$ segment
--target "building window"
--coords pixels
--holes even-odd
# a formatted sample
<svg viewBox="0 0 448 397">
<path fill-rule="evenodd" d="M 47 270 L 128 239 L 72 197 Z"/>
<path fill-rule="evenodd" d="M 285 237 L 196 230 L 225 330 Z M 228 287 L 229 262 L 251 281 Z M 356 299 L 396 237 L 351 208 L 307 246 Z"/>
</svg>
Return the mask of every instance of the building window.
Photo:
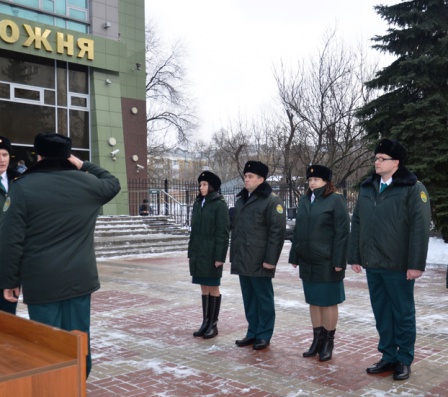
<svg viewBox="0 0 448 397">
<path fill-rule="evenodd" d="M 89 33 L 89 2 L 85 0 L 0 0 L 0 13 L 17 17 L 45 24 L 56 26 L 84 33 Z"/>
<path fill-rule="evenodd" d="M 19 146 L 22 152 L 20 157 L 29 163 L 35 135 L 41 131 L 55 132 L 71 137 L 75 154 L 83 159 L 90 159 L 90 125 L 89 118 L 90 102 L 88 72 L 88 67 L 42 58 L 0 50 L 0 113 L 2 117 L 1 134 L 9 137 L 15 146 Z"/>
</svg>

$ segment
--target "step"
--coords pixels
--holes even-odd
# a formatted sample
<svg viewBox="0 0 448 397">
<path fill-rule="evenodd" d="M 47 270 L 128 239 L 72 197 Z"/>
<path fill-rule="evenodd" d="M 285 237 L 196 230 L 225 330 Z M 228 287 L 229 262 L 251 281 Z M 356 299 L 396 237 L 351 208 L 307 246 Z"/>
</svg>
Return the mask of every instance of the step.
<svg viewBox="0 0 448 397">
<path fill-rule="evenodd" d="M 97 220 L 94 239 L 96 252 L 98 257 L 115 257 L 167 252 L 184 250 L 188 249 L 189 232 L 188 228 L 175 224 L 173 220 L 167 216 L 151 216 L 147 217 L 133 216 L 100 216 Z"/>
</svg>

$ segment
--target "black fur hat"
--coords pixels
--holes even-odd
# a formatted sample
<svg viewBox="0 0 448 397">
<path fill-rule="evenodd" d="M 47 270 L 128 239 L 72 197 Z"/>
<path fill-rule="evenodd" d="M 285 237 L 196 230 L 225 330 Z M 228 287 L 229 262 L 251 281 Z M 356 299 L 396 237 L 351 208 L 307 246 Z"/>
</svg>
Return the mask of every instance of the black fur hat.
<svg viewBox="0 0 448 397">
<path fill-rule="evenodd" d="M 209 171 L 203 171 L 198 178 L 198 184 L 202 181 L 206 181 L 207 182 L 217 191 L 219 190 L 221 185 L 221 181 L 219 177 L 215 174 Z"/>
<path fill-rule="evenodd" d="M 407 150 L 401 143 L 396 140 L 382 139 L 378 144 L 375 149 L 374 153 L 376 154 L 380 153 L 388 155 L 394 159 L 399 160 L 401 166 L 405 162 L 407 155 Z"/>
<path fill-rule="evenodd" d="M 332 177 L 332 170 L 327 167 L 320 165 L 315 164 L 317 165 L 312 165 L 307 168 L 306 175 L 307 180 L 311 177 L 313 177 L 320 178 L 326 181 L 331 181 Z"/>
<path fill-rule="evenodd" d="M 243 174 L 250 172 L 258 175 L 266 180 L 269 170 L 268 166 L 263 163 L 259 161 L 247 161 L 244 167 Z"/>
<path fill-rule="evenodd" d="M 4 149 L 8 151 L 9 154 L 11 154 L 11 144 L 8 138 L 1 136 L 0 137 L 0 149 Z"/>
<path fill-rule="evenodd" d="M 45 132 L 36 135 L 34 143 L 34 147 L 36 154 L 40 155 L 44 157 L 63 158 L 69 158 L 71 154 L 71 150 L 72 142 L 70 138 L 59 134 Z"/>
</svg>

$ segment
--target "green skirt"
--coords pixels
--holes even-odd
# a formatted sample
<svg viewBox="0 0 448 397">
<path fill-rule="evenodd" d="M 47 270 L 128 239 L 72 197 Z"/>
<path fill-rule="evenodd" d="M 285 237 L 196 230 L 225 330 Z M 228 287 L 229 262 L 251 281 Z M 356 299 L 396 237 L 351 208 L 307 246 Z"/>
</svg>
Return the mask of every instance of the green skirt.
<svg viewBox="0 0 448 397">
<path fill-rule="evenodd" d="M 302 280 L 305 299 L 306 303 L 316 306 L 324 306 L 322 307 L 333 306 L 342 303 L 345 299 L 345 293 L 343 281 L 327 282 L 311 282 Z"/>
<path fill-rule="evenodd" d="M 192 279 L 192 283 L 194 284 L 198 284 L 208 286 L 220 286 L 220 284 L 221 278 L 217 277 L 201 277 L 193 276 Z"/>
</svg>

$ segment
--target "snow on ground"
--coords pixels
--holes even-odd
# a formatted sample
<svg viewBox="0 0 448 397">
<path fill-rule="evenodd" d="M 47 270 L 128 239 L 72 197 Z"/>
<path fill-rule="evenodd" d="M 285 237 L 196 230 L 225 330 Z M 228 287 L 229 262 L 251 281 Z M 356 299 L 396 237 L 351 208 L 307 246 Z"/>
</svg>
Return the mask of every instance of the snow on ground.
<svg viewBox="0 0 448 397">
<path fill-rule="evenodd" d="M 448 244 L 444 243 L 442 239 L 434 237 L 431 237 L 429 241 L 429 246 L 427 259 L 427 263 L 431 265 L 436 265 L 441 266 L 448 265 Z M 140 258 L 161 257 L 159 256 L 168 257 L 171 255 L 177 256 L 180 252 L 164 252 L 162 253 L 149 253 L 138 255 L 131 255 L 131 257 L 136 258 Z M 102 261 L 112 260 L 119 258 L 123 258 L 123 256 L 116 256 L 112 257 L 97 257 L 97 260 Z M 284 245 L 286 245 L 290 242 L 288 242 Z"/>
<path fill-rule="evenodd" d="M 427 263 L 429 264 L 448 265 L 448 245 L 443 240 L 439 238 L 431 237 L 429 242 L 429 246 L 427 259 Z"/>
</svg>

